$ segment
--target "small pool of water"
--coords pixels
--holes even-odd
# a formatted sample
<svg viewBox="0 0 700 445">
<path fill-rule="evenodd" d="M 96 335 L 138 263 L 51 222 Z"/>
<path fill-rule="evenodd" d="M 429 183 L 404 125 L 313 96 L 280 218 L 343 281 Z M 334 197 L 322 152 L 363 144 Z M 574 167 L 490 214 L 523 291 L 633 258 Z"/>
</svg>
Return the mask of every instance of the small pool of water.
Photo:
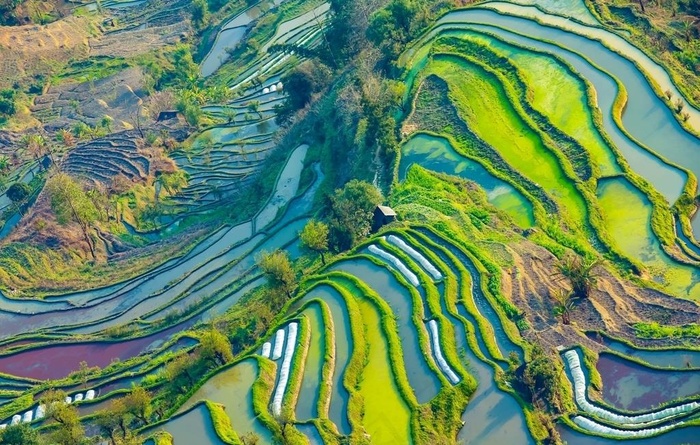
<svg viewBox="0 0 700 445">
<path fill-rule="evenodd" d="M 648 410 L 656 407 L 661 404 L 681 398 L 691 397 L 700 395 L 700 372 L 694 371 L 655 370 L 624 359 L 618 356 L 602 352 L 599 357 L 596 367 L 601 376 L 603 384 L 603 399 L 612 406 L 625 410 Z"/>
<path fill-rule="evenodd" d="M 240 435 L 251 433 L 257 434 L 264 443 L 272 443 L 272 434 L 256 416 L 253 410 L 252 387 L 258 376 L 258 365 L 256 359 L 247 359 L 217 374 L 206 382 L 177 412 L 181 413 L 186 411 L 199 401 L 206 400 L 221 404 L 226 407 L 225 411 L 235 431 Z"/>
<path fill-rule="evenodd" d="M 211 416 L 205 404 L 201 404 L 194 408 L 190 411 L 169 421 L 164 426 L 158 427 L 170 433 L 173 437 L 173 445 L 226 445 L 219 437 L 214 429 Z"/>
<path fill-rule="evenodd" d="M 508 183 L 492 175 L 479 163 L 456 152 L 448 140 L 444 138 L 426 134 L 420 133 L 411 137 L 402 147 L 402 154 L 399 169 L 399 179 L 404 181 L 409 167 L 413 164 L 418 164 L 429 170 L 458 176 L 475 182 L 483 188 L 490 203 L 506 213 L 522 228 L 528 228 L 534 226 L 534 218 L 532 205 L 521 193 Z"/>
<path fill-rule="evenodd" d="M 493 381 L 494 371 L 491 366 L 481 361 L 476 355 L 467 342 L 467 333 L 464 323 L 455 323 L 455 318 L 449 317 L 455 326 L 456 340 L 458 349 L 463 356 L 464 363 L 469 373 L 477 379 L 478 386 L 462 416 L 465 425 L 458 434 L 459 443 L 476 445 L 487 444 L 535 444 L 528 429 L 521 406 L 512 396 L 498 389 Z M 470 323 L 470 335 L 474 335 L 474 325 Z M 485 350 L 480 351 L 486 355 Z"/>
<path fill-rule="evenodd" d="M 633 347 L 627 344 L 596 333 L 587 333 L 586 336 L 590 339 L 604 345 L 611 350 L 615 351 L 630 357 L 637 358 L 651 365 L 663 368 L 676 368 L 680 369 L 687 368 L 700 368 L 700 351 L 696 351 L 680 349 L 642 349 Z"/>
<path fill-rule="evenodd" d="M 626 441 L 593 436 L 581 433 L 561 424 L 557 424 L 556 428 L 564 442 L 570 445 L 619 445 L 622 443 L 627 443 L 635 445 L 680 445 L 697 444 L 700 436 L 700 426 L 688 427 L 676 429 L 656 437 Z"/>
<path fill-rule="evenodd" d="M 599 181 L 597 194 L 604 223 L 612 239 L 623 253 L 645 265 L 652 278 L 668 292 L 676 296 L 700 300 L 700 269 L 674 261 L 662 248 L 651 226 L 652 205 L 647 196 L 624 178 L 611 178 Z"/>
<path fill-rule="evenodd" d="M 296 406 L 296 418 L 301 421 L 313 419 L 319 417 L 317 406 L 324 361 L 326 336 L 323 322 L 322 307 L 318 304 L 311 304 L 302 314 L 308 319 L 311 336 L 303 374 L 302 384 Z"/>
<path fill-rule="evenodd" d="M 351 430 L 347 415 L 349 394 L 343 383 L 346 369 L 351 357 L 352 349 L 352 332 L 345 302 L 342 296 L 332 287 L 320 284 L 307 293 L 300 303 L 317 298 L 324 302 L 330 310 L 334 326 L 335 354 L 335 370 L 333 374 L 331 396 L 329 411 L 329 418 L 336 426 L 341 434 L 350 434 Z"/>
</svg>

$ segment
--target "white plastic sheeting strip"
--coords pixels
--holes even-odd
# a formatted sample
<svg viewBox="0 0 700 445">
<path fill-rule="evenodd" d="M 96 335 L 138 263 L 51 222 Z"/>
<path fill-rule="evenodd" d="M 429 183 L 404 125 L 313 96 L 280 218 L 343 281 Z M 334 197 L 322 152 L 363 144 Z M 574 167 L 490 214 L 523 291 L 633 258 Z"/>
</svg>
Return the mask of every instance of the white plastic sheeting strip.
<svg viewBox="0 0 700 445">
<path fill-rule="evenodd" d="M 273 353 L 272 358 L 274 360 L 278 360 L 282 356 L 284 341 L 285 332 L 284 329 L 279 329 L 276 333 Z"/>
<path fill-rule="evenodd" d="M 83 394 L 78 394 L 74 396 L 74 401 L 77 402 L 82 401 L 84 397 L 83 398 Z"/>
<path fill-rule="evenodd" d="M 662 426 L 660 427 L 637 430 L 622 430 L 602 425 L 592 420 L 582 416 L 577 416 L 572 419 L 578 426 L 588 431 L 601 434 L 622 438 L 642 438 L 652 436 L 669 430 L 677 427 L 683 424 L 683 422 L 679 422 L 674 424 Z"/>
<path fill-rule="evenodd" d="M 573 381 L 576 402 L 582 411 L 596 416 L 604 420 L 621 425 L 641 425 L 647 423 L 655 423 L 669 419 L 695 410 L 700 408 L 700 403 L 696 402 L 692 402 L 644 414 L 629 416 L 615 413 L 594 405 L 590 403 L 586 397 L 586 382 L 584 373 L 581 367 L 580 359 L 578 353 L 574 350 L 569 350 L 563 354 L 566 357 Z"/>
<path fill-rule="evenodd" d="M 261 355 L 265 358 L 269 358 L 270 357 L 271 349 L 271 343 L 269 342 L 265 342 L 262 347 L 262 351 Z"/>
<path fill-rule="evenodd" d="M 66 396 L 65 400 L 63 401 L 67 404 L 71 404 L 72 402 L 72 397 L 70 396 Z"/>
<path fill-rule="evenodd" d="M 438 325 L 435 319 L 428 321 L 428 326 L 430 330 L 432 339 L 433 350 L 438 364 L 443 373 L 448 377 L 452 384 L 457 384 L 460 380 L 456 373 L 452 369 L 447 362 L 442 353 L 439 340 Z"/>
<path fill-rule="evenodd" d="M 397 268 L 402 275 L 414 286 L 419 286 L 419 281 L 416 275 L 408 269 L 404 263 L 396 257 L 375 245 L 370 245 L 368 249 L 372 253 L 390 262 L 393 266 Z"/>
<path fill-rule="evenodd" d="M 0 430 L 2 430 L 6 429 L 7 425 L 8 424 L 0 424 Z"/>
<path fill-rule="evenodd" d="M 415 260 L 432 276 L 434 280 L 441 280 L 443 277 L 439 270 L 426 258 L 419 252 L 408 244 L 402 239 L 394 235 L 389 235 L 387 239 L 391 243 L 395 245 Z"/>
<path fill-rule="evenodd" d="M 272 412 L 275 417 L 280 417 L 283 398 L 288 382 L 291 365 L 295 347 L 298 329 L 298 323 L 294 322 L 289 324 L 288 329 L 287 341 L 284 358 L 280 370 L 280 377 L 273 397 L 272 406 Z"/>
<path fill-rule="evenodd" d="M 12 417 L 10 425 L 17 425 L 21 421 L 22 417 L 18 414 L 17 414 Z"/>
<path fill-rule="evenodd" d="M 96 394 L 95 390 L 91 390 L 93 389 L 89 390 L 88 390 L 85 395 L 85 400 L 92 400 L 95 398 Z"/>
<path fill-rule="evenodd" d="M 36 408 L 35 419 L 41 419 L 45 417 L 45 413 L 46 409 L 45 405 L 41 404 Z"/>
<path fill-rule="evenodd" d="M 22 422 L 25 423 L 30 423 L 33 419 L 33 411 L 30 410 L 30 411 L 25 412 L 22 418 Z"/>
</svg>

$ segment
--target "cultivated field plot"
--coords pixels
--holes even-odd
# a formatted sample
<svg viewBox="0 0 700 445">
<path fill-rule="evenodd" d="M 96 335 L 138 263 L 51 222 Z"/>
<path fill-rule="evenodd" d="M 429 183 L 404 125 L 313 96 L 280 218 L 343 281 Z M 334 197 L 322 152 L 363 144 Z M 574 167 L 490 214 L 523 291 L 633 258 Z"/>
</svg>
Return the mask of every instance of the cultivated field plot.
<svg viewBox="0 0 700 445">
<path fill-rule="evenodd" d="M 125 184 L 144 186 L 108 208 L 105 227 L 118 227 L 121 238 L 95 230 L 110 259 L 120 258 L 122 245 L 133 246 L 147 265 L 139 274 L 109 281 L 109 270 L 92 283 L 69 281 L 53 288 L 30 276 L 37 260 L 19 246 L 0 264 L 11 285 L 0 291 L 0 430 L 22 423 L 45 433 L 57 429 L 55 407 L 74 407 L 88 435 L 112 441 L 129 426 L 148 445 L 353 444 L 685 444 L 700 441 L 700 346 L 696 335 L 700 313 L 700 217 L 695 218 L 700 172 L 700 111 L 692 107 L 664 69 L 620 33 L 604 28 L 584 0 L 498 0 L 456 8 L 439 16 L 388 62 L 372 47 L 365 66 L 337 69 L 350 86 L 344 90 L 334 83 L 312 93 L 298 114 L 299 128 L 279 118 L 303 85 L 297 67 L 333 56 L 328 40 L 336 2 L 317 0 L 232 1 L 219 12 L 199 11 L 212 25 L 192 20 L 192 9 L 205 6 L 185 0 L 114 0 L 97 4 L 114 20 L 90 37 L 69 27 L 88 25 L 73 17 L 25 37 L 22 28 L 0 31 L 0 59 L 6 54 L 10 65 L 0 67 L 0 79 L 29 75 L 54 59 L 129 58 L 184 42 L 195 31 L 202 44 L 183 59 L 200 83 L 180 90 L 165 118 L 144 133 L 132 109 L 142 107 L 153 73 L 134 65 L 93 81 L 56 83 L 34 99 L 31 112 L 51 127 L 114 122 L 107 135 L 83 140 L 58 154 L 61 171 L 104 190 Z M 362 117 L 352 144 L 366 146 L 368 128 L 390 126 L 374 157 L 386 156 L 390 179 L 365 184 L 380 196 L 361 212 L 341 197 L 335 141 L 310 134 L 319 127 L 341 125 L 318 118 L 337 104 L 370 108 L 379 84 L 396 87 L 395 103 L 379 123 Z M 16 160 L 10 177 L 14 183 L 40 182 L 51 152 L 31 160 Z M 16 226 L 26 210 L 0 193 L 0 240 Z M 387 78 L 366 87 L 350 68 L 372 73 L 381 58 Z M 26 62 L 16 44 L 45 46 L 46 57 Z M 155 212 L 151 227 L 132 225 L 133 214 Z M 316 223 L 326 238 L 320 248 L 307 238 Z M 344 219 L 361 221 L 357 236 L 341 230 Z M 1 154 L 20 142 L 11 133 L 0 140 Z M 129 425 L 104 415 L 111 409 L 127 412 Z M 181 187 L 167 183 L 172 172 L 181 173 Z M 153 399 L 135 408 L 137 395 Z M 127 220 L 111 215 L 126 207 Z M 689 115 L 673 109 L 676 98 Z M 279 254 L 287 263 L 266 263 Z"/>
</svg>

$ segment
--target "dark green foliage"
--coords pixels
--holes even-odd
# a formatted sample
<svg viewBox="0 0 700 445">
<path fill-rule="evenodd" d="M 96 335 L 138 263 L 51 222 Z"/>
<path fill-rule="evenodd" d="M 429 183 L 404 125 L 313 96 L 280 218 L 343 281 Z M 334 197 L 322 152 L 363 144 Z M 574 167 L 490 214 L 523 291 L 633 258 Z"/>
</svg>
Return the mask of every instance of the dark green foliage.
<svg viewBox="0 0 700 445">
<path fill-rule="evenodd" d="M 15 90 L 7 89 L 0 91 L 0 118 L 4 118 L 12 116 L 16 113 L 16 94 Z"/>
<path fill-rule="evenodd" d="M 4 430 L 0 431 L 0 444 L 5 445 L 38 445 L 40 444 L 38 432 L 26 423 L 20 423 L 20 424 L 9 426 Z"/>
<path fill-rule="evenodd" d="M 31 191 L 30 187 L 26 184 L 21 182 L 16 183 L 8 187 L 6 194 L 9 199 L 14 203 L 19 203 L 24 201 L 29 195 Z"/>
<path fill-rule="evenodd" d="M 369 40 L 379 46 L 387 57 L 394 60 L 403 50 L 406 43 L 412 39 L 422 27 L 423 22 L 420 20 L 426 16 L 419 1 L 415 0 L 392 0 L 389 4 L 372 15 L 369 26 L 367 30 L 367 36 Z"/>
<path fill-rule="evenodd" d="M 10 26 L 19 24 L 18 19 L 15 14 L 15 9 L 26 0 L 0 0 L 0 26 Z"/>
<path fill-rule="evenodd" d="M 530 361 L 526 363 L 519 377 L 520 382 L 526 387 L 528 399 L 535 405 L 543 405 L 552 407 L 557 406 L 558 388 L 557 375 L 558 371 L 557 367 L 553 365 L 554 361 L 539 345 L 535 345 L 531 352 Z"/>
<path fill-rule="evenodd" d="M 351 180 L 342 189 L 337 189 L 331 198 L 331 208 L 332 212 L 331 225 L 331 237 L 333 245 L 339 250 L 345 250 L 353 246 L 370 233 L 374 208 L 384 200 L 381 194 L 371 183 L 357 180 Z"/>
<path fill-rule="evenodd" d="M 279 120 L 283 121 L 290 117 L 294 112 L 304 107 L 311 102 L 312 96 L 327 87 L 331 74 L 327 67 L 313 60 L 309 60 L 300 64 L 282 78 L 288 97 L 283 106 L 277 110 Z"/>
<path fill-rule="evenodd" d="M 201 29 L 204 25 L 209 15 L 209 8 L 208 4 L 206 0 L 193 0 L 192 5 L 192 22 L 197 29 Z"/>
</svg>

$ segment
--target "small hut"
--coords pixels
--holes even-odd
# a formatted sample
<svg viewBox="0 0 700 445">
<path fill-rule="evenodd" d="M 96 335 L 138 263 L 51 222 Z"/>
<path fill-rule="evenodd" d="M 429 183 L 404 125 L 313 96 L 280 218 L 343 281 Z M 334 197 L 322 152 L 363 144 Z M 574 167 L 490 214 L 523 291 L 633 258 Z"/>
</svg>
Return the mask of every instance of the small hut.
<svg viewBox="0 0 700 445">
<path fill-rule="evenodd" d="M 388 224 L 396 220 L 396 213 L 391 207 L 379 205 L 375 208 L 373 219 L 373 230 L 375 231 L 383 226 Z"/>
<path fill-rule="evenodd" d="M 178 115 L 178 111 L 176 110 L 167 110 L 165 111 L 161 111 L 158 116 L 157 121 L 158 122 L 169 120 L 176 119 Z"/>
</svg>

